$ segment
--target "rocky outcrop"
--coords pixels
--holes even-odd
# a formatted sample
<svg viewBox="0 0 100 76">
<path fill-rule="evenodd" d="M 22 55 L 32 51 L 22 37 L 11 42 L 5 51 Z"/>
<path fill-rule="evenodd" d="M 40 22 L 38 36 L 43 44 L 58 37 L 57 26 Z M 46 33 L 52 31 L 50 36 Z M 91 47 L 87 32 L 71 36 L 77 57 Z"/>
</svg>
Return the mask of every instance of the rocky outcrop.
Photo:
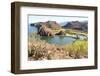
<svg viewBox="0 0 100 76">
<path fill-rule="evenodd" d="M 54 34 L 52 30 L 43 25 L 43 27 L 42 25 L 38 31 L 38 34 L 41 36 L 54 36 Z"/>
<path fill-rule="evenodd" d="M 55 21 L 49 21 L 45 22 L 40 22 L 31 24 L 31 26 L 37 27 L 38 31 L 37 31 L 39 35 L 44 36 L 54 36 L 54 34 L 52 30 L 56 29 L 60 29 L 62 27 Z"/>
<path fill-rule="evenodd" d="M 60 32 L 56 33 L 56 35 L 66 35 L 65 31 L 61 30 Z"/>
<path fill-rule="evenodd" d="M 38 28 L 42 26 L 43 25 L 44 25 L 49 28 L 55 30 L 56 29 L 60 29 L 61 28 L 60 24 L 59 24 L 55 21 L 45 21 L 47 22 L 42 22 L 32 23 L 31 26 L 34 26 Z"/>
</svg>

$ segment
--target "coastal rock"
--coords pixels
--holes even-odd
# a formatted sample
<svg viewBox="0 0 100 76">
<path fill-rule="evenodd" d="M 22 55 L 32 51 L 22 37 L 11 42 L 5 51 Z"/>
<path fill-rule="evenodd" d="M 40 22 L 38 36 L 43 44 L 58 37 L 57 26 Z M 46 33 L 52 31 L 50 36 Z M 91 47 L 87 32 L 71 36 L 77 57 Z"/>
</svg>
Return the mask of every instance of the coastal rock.
<svg viewBox="0 0 100 76">
<path fill-rule="evenodd" d="M 65 31 L 61 30 L 60 32 L 56 33 L 56 35 L 66 35 Z"/>
<path fill-rule="evenodd" d="M 41 36 L 54 36 L 54 35 L 53 31 L 45 26 L 41 26 L 39 30 L 38 29 L 38 34 Z"/>
</svg>

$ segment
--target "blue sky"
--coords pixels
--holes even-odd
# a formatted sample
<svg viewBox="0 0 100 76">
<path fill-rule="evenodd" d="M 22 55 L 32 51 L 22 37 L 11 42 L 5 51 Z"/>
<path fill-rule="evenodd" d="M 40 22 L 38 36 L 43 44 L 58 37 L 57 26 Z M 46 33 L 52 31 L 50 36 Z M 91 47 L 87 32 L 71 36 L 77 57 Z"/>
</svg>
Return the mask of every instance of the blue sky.
<svg viewBox="0 0 100 76">
<path fill-rule="evenodd" d="M 29 24 L 32 23 L 40 22 L 51 21 L 55 21 L 59 23 L 63 22 L 72 21 L 88 21 L 88 17 L 75 17 L 69 16 L 71 17 L 67 16 L 66 17 L 64 16 L 65 17 L 61 16 L 49 16 L 35 15 L 30 15 L 28 16 L 29 20 Z"/>
</svg>

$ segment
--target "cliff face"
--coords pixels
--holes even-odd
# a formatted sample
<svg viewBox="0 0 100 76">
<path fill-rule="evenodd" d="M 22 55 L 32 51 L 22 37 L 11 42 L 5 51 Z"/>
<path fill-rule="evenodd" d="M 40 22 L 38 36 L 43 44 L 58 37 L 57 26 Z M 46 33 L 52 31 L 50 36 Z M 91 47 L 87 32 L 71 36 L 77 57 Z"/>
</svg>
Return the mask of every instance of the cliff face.
<svg viewBox="0 0 100 76">
<path fill-rule="evenodd" d="M 38 29 L 38 34 L 42 36 L 54 36 L 54 35 L 53 31 L 49 28 L 48 28 L 45 26 L 41 26 L 39 30 Z"/>
</svg>

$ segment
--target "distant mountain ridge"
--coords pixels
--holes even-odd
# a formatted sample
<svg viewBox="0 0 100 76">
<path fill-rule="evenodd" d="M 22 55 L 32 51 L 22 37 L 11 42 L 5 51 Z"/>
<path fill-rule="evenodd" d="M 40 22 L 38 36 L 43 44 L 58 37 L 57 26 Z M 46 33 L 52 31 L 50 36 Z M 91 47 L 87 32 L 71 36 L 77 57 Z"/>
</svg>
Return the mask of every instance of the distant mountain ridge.
<svg viewBox="0 0 100 76">
<path fill-rule="evenodd" d="M 69 21 L 57 23 L 56 21 L 45 21 L 47 22 L 42 22 L 32 23 L 31 26 L 36 26 L 38 29 L 42 26 L 46 26 L 46 27 L 51 29 L 53 30 L 62 29 L 60 28 L 69 29 L 73 29 L 82 31 L 86 31 L 87 33 L 88 29 L 88 21 Z"/>
<path fill-rule="evenodd" d="M 79 21 L 71 21 L 69 22 L 63 26 L 61 27 L 68 29 L 73 29 L 77 30 L 86 31 L 87 33 L 88 27 L 88 22 L 86 21 L 81 22 Z"/>
</svg>

